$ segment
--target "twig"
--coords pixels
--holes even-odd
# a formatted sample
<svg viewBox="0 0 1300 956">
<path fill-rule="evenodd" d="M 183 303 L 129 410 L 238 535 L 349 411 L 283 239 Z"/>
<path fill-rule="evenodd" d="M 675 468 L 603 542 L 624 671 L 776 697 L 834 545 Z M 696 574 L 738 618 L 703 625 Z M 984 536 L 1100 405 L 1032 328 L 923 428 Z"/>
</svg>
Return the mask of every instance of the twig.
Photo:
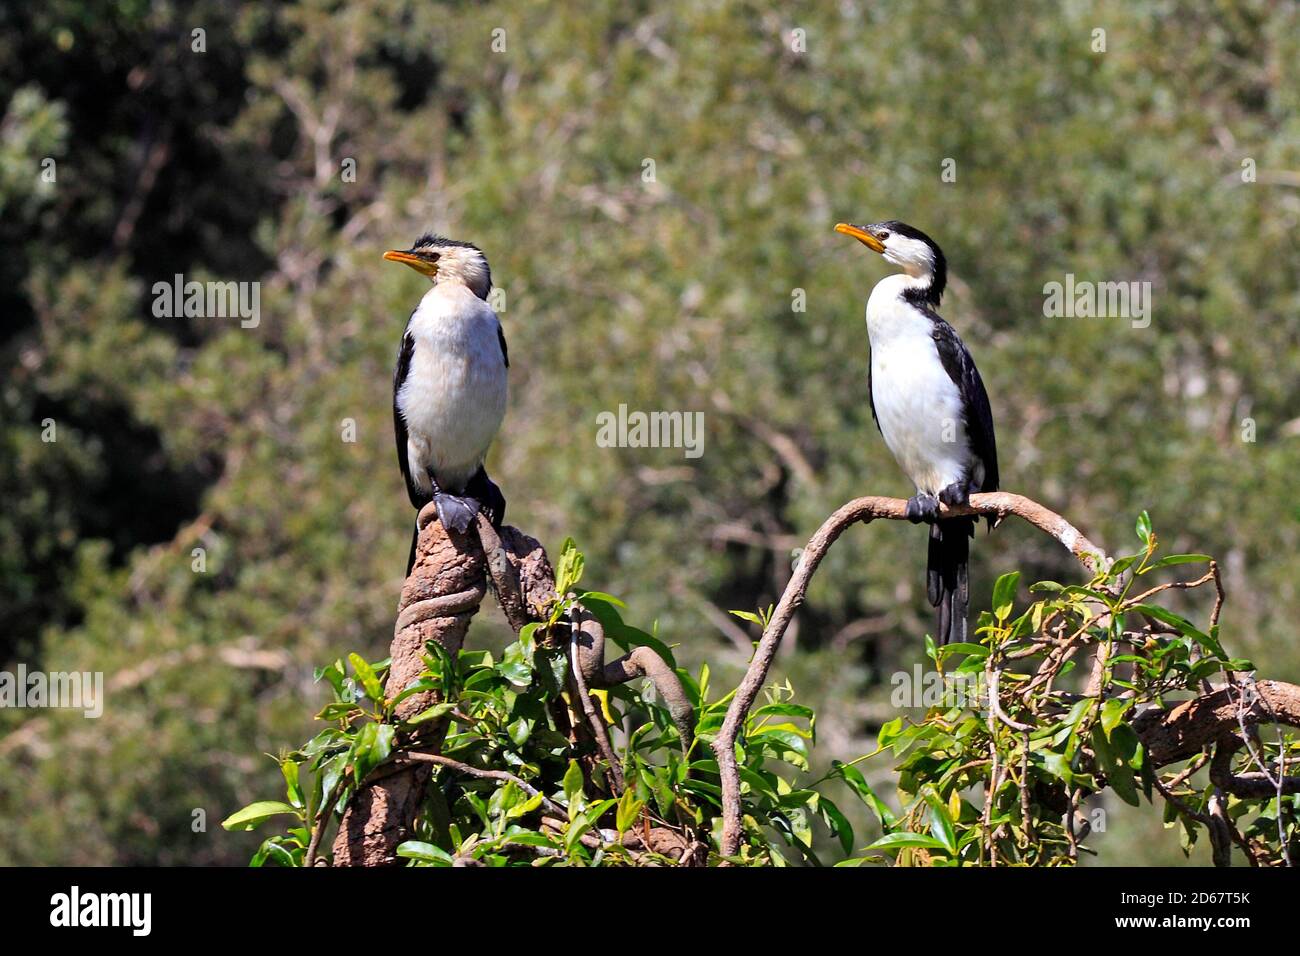
<svg viewBox="0 0 1300 956">
<path fill-rule="evenodd" d="M 506 771 L 479 768 L 440 754 L 418 750 L 402 751 L 400 757 L 416 762 L 424 762 L 446 767 L 467 775 L 485 779 L 493 779 L 514 783 L 530 797 L 541 797 L 541 804 L 549 813 L 568 814 L 565 810 L 538 790 L 517 776 Z"/>
<path fill-rule="evenodd" d="M 987 693 L 991 715 L 995 718 L 1014 730 L 1027 732 L 1033 729 L 1030 725 L 1020 723 L 1009 718 L 1002 710 L 1000 703 L 1000 693 L 999 686 L 1001 670 L 993 666 L 991 654 L 987 660 L 985 673 L 988 689 Z"/>
<path fill-rule="evenodd" d="M 1023 748 L 1021 770 L 1021 803 L 1022 829 L 1025 835 L 1026 847 L 1033 846 L 1033 821 L 1030 796 L 1030 780 L 1029 765 L 1030 741 L 1029 728 L 1025 726 L 1022 738 Z"/>
<path fill-rule="evenodd" d="M 334 808 L 348 779 L 348 775 L 345 771 L 339 777 L 331 791 L 318 809 L 313 824 L 311 836 L 305 857 L 304 865 L 309 868 L 314 866 L 320 841 L 327 827 Z"/>
<path fill-rule="evenodd" d="M 1208 814 L 1203 814 L 1190 808 L 1164 784 L 1157 777 L 1152 780 L 1155 788 L 1167 802 L 1171 804 L 1177 812 L 1189 819 L 1204 826 L 1211 835 L 1212 844 L 1215 839 L 1215 832 L 1226 820 L 1229 836 L 1241 847 L 1253 867 L 1258 865 L 1253 851 L 1246 839 L 1227 818 L 1214 819 Z M 1225 863 L 1219 863 L 1216 858 L 1216 865 L 1228 865 Z"/>
<path fill-rule="evenodd" d="M 1078 806 L 1079 790 L 1072 786 L 1068 792 L 1067 807 L 1064 821 L 1068 843 L 1068 856 L 1072 862 L 1077 863 L 1079 848 L 1075 827 L 1075 818 Z"/>
<path fill-rule="evenodd" d="M 573 637 L 570 644 L 570 671 L 577 694 L 581 700 L 581 706 L 604 758 L 609 766 L 614 785 L 613 789 L 615 797 L 622 794 L 625 785 L 621 764 L 614 752 L 609 736 L 601 715 L 597 713 L 592 703 L 580 660 L 577 639 L 578 623 L 574 620 L 571 630 Z"/>
</svg>

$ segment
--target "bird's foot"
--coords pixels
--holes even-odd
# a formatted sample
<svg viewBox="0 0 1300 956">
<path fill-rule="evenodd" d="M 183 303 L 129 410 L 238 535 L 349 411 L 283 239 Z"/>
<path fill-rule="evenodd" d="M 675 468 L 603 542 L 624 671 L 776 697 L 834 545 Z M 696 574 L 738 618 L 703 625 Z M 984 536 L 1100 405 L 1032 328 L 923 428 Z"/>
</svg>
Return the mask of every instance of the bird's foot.
<svg viewBox="0 0 1300 956">
<path fill-rule="evenodd" d="M 482 502 L 482 511 L 488 518 L 493 527 L 500 531 L 503 521 L 506 508 L 506 501 L 500 489 L 487 475 L 484 469 L 480 468 L 468 484 L 465 492 Z"/>
<path fill-rule="evenodd" d="M 480 503 L 477 499 L 466 496 L 456 496 L 440 491 L 432 495 L 439 521 L 447 531 L 453 530 L 464 534 L 469 529 L 481 507 Z"/>
<path fill-rule="evenodd" d="M 951 484 L 940 490 L 938 497 L 939 501 L 950 507 L 962 507 L 969 504 L 969 491 L 967 485 L 963 480 Z"/>
<path fill-rule="evenodd" d="M 931 495 L 924 493 L 918 493 L 907 501 L 905 512 L 905 517 L 914 524 L 923 522 L 930 523 L 934 522 L 938 515 L 938 499 Z"/>
</svg>

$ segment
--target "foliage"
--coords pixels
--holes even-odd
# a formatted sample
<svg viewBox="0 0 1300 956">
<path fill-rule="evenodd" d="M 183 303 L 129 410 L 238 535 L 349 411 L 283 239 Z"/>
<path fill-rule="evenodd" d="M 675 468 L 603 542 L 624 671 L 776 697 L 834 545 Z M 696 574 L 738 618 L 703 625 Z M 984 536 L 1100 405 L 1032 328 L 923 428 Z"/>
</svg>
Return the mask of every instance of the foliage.
<svg viewBox="0 0 1300 956">
<path fill-rule="evenodd" d="M 1172 767 L 1152 766 L 1131 720 L 1147 706 L 1166 707 L 1204 691 L 1212 677 L 1245 681 L 1252 664 L 1226 655 L 1220 643 L 1217 603 L 1206 631 L 1156 602 L 1158 594 L 1217 582 L 1217 566 L 1204 554 L 1157 555 L 1158 540 L 1145 511 L 1136 524 L 1143 550 L 1115 560 L 1084 586 L 1037 582 L 1030 591 L 1047 595 L 1014 614 L 1019 571 L 998 578 L 991 610 L 979 615 L 979 642 L 928 648 L 939 674 L 983 676 L 985 696 L 946 701 L 912 724 L 899 717 L 880 728 L 876 751 L 814 777 L 808 763 L 817 725 L 813 709 L 795 703 L 789 683 L 768 688 L 765 701 L 748 715 L 739 744 L 745 839 L 738 862 L 749 865 L 823 864 L 814 840 L 814 822 L 826 827 L 846 867 L 885 859 L 907 865 L 1068 865 L 1078 861 L 1089 824 L 1080 803 L 1109 790 L 1131 806 L 1163 803 L 1166 827 L 1177 827 L 1185 851 L 1213 826 L 1205 811 L 1217 788 L 1194 777 L 1208 762 L 1208 752 Z M 707 844 L 715 864 L 721 823 L 717 764 L 703 747 L 721 725 L 732 694 L 711 700 L 707 665 L 696 679 L 677 669 L 699 717 L 691 743 L 682 742 L 665 707 L 628 686 L 595 692 L 609 726 L 623 729 L 619 758 L 628 787 L 620 794 L 591 769 L 595 753 L 582 751 L 554 720 L 554 704 L 571 709 L 568 648 L 549 639 L 571 601 L 602 605 L 619 644 L 659 641 L 622 623 L 617 600 L 604 593 L 575 591 L 543 623 L 527 625 L 498 661 L 488 650 L 462 650 L 455 656 L 429 641 L 423 674 L 391 699 L 382 692 L 388 662 L 369 663 L 355 653 L 318 671 L 335 696 L 316 717 L 333 725 L 280 760 L 288 802 L 255 802 L 224 821 L 227 829 L 252 829 L 276 815 L 293 815 L 297 825 L 264 841 L 251 864 L 302 865 L 314 827 L 327 827 L 359 787 L 404 759 L 403 741 L 433 721 L 450 722 L 440 753 L 458 764 L 439 766 L 413 837 L 397 850 L 414 865 L 450 866 L 465 858 L 487 865 L 638 865 L 675 863 L 668 856 L 624 846 L 624 834 L 660 825 Z M 1226 827 L 1254 862 L 1277 863 L 1300 842 L 1300 796 L 1226 800 Z M 853 824 L 825 791 L 837 781 L 870 810 L 882 834 L 857 855 Z M 856 764 L 886 751 L 901 759 L 894 767 L 902 808 L 899 813 L 877 795 Z M 1247 763 L 1285 777 L 1286 762 L 1300 759 L 1300 742 L 1290 730 L 1248 752 Z M 1086 694 L 1067 690 L 1080 651 L 1103 663 Z M 585 559 L 568 541 L 557 570 L 566 595 L 576 586 Z M 1163 569 L 1210 563 L 1211 571 L 1195 579 L 1138 586 Z M 435 693 L 437 703 L 403 720 L 393 719 L 397 703 L 423 691 Z M 506 779 L 475 776 L 474 770 L 506 772 Z"/>
<path fill-rule="evenodd" d="M 1142 550 L 1119 558 L 1084 586 L 1039 582 L 1029 589 L 1044 596 L 1018 614 L 1013 611 L 1020 572 L 1002 575 L 994 588 L 992 611 L 980 614 L 980 643 L 930 647 L 931 660 L 942 673 L 984 676 L 983 697 L 934 708 L 919 722 L 891 721 L 880 730 L 877 751 L 903 758 L 895 768 L 906 804 L 897 820 L 881 819 L 886 833 L 869 848 L 906 863 L 934 865 L 993 864 L 1057 865 L 1077 861 L 1089 819 L 1079 812 L 1080 800 L 1107 789 L 1129 805 L 1163 804 L 1165 827 L 1177 827 L 1185 852 L 1212 826 L 1205 815 L 1216 786 L 1194 773 L 1210 759 L 1205 753 L 1171 768 L 1151 765 L 1130 720 L 1148 705 L 1167 707 L 1201 693 L 1212 679 L 1248 681 L 1251 662 L 1229 657 L 1220 642 L 1221 593 L 1205 630 L 1155 601 L 1170 591 L 1219 584 L 1217 566 L 1206 554 L 1157 555 L 1158 540 L 1145 511 L 1136 523 Z M 1226 813 L 1239 844 L 1249 840 L 1251 857 L 1275 863 L 1300 848 L 1300 796 L 1247 800 L 1228 795 Z M 1260 741 L 1245 761 L 1285 777 L 1285 765 L 1300 758 L 1300 739 L 1289 729 L 1275 743 Z M 1078 694 L 1076 658 L 1083 652 L 1099 655 L 1104 664 L 1087 694 Z M 1211 571 L 1195 579 L 1154 584 L 1148 574 L 1207 563 Z M 970 798 L 973 787 L 981 797 L 979 805 Z"/>
<path fill-rule="evenodd" d="M 567 541 L 557 568 L 558 591 L 572 596 L 554 603 L 549 621 L 527 625 L 498 659 L 488 650 L 461 650 L 453 657 L 439 643 L 428 641 L 421 675 L 393 697 L 383 695 L 388 661 L 370 663 L 355 653 L 316 672 L 332 689 L 333 699 L 315 716 L 330 725 L 301 747 L 277 758 L 286 784 L 286 802 L 260 800 L 231 815 L 222 825 L 231 830 L 253 829 L 278 815 L 295 818 L 286 833 L 265 839 L 251 864 L 304 865 L 314 827 L 327 828 L 359 787 L 398 766 L 410 749 L 401 743 L 438 720 L 450 724 L 438 753 L 461 766 L 439 766 L 411 838 L 397 850 L 414 865 L 446 866 L 467 858 L 489 865 L 621 865 L 672 864 L 676 860 L 644 847 L 634 851 L 623 845 L 623 835 L 659 826 L 716 845 L 720 800 L 717 765 L 706 746 L 722 722 L 731 694 L 711 700 L 708 665 L 696 677 L 676 669 L 698 717 L 691 742 L 683 742 L 666 707 L 629 685 L 594 692 L 610 728 L 621 728 L 619 755 L 627 787 L 611 794 L 607 776 L 594 769 L 595 753 L 581 749 L 554 718 L 557 704 L 576 722 L 568 683 L 569 651 L 550 637 L 573 601 L 600 608 L 609 636 L 619 645 L 651 644 L 672 662 L 671 652 L 651 634 L 622 623 L 618 599 L 600 592 L 575 590 L 585 559 Z M 750 841 L 738 863 L 783 865 L 788 857 L 817 863 L 812 822 L 820 820 L 847 853 L 854 845 L 853 826 L 823 790 L 829 776 L 810 781 L 808 757 L 816 736 L 813 710 L 795 703 L 789 684 L 772 688 L 746 721 L 741 774 L 747 788 L 745 816 Z M 394 708 L 410 696 L 432 692 L 438 702 L 404 719 L 395 719 Z M 876 800 L 858 773 L 845 766 L 839 774 L 864 799 Z M 510 779 L 478 777 L 464 767 L 507 773 Z"/>
</svg>

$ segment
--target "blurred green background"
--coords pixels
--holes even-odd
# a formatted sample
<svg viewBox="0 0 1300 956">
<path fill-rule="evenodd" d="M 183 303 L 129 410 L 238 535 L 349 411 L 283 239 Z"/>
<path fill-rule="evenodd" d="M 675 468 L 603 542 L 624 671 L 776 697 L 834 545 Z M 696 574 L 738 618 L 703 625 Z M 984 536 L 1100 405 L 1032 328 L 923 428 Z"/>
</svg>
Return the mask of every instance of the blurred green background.
<svg viewBox="0 0 1300 956">
<path fill-rule="evenodd" d="M 847 498 L 909 492 L 869 418 L 863 306 L 884 265 L 830 228 L 838 220 L 903 219 L 931 233 L 947 252 L 952 279 L 942 310 L 971 346 L 993 399 L 1005 488 L 1042 500 L 1113 551 L 1133 545 L 1133 517 L 1145 507 L 1169 550 L 1214 553 L 1227 574 L 1224 644 L 1274 678 L 1300 680 L 1297 574 L 1300 368 L 1300 13 L 1288 2 L 911 3 L 755 4 L 728 0 L 584 3 L 45 3 L 0 6 L 0 666 L 105 672 L 105 716 L 0 709 L 0 864 L 243 864 L 258 836 L 221 831 L 225 814 L 278 788 L 272 753 L 305 738 L 320 693 L 312 667 L 349 650 L 385 655 L 412 521 L 391 445 L 391 367 L 399 334 L 426 281 L 379 258 L 430 227 L 481 245 L 491 262 L 512 359 L 511 406 L 489 465 L 510 501 L 509 520 L 554 548 L 569 533 L 588 554 L 587 584 L 625 597 L 633 623 L 658 626 L 686 665 L 710 661 L 716 687 L 740 674 L 754 633 L 725 611 L 774 602 L 788 576 L 792 551 Z M 819 716 L 818 760 L 866 753 L 891 708 L 889 676 L 920 661 L 927 627 L 920 531 L 888 522 L 850 531 L 826 562 L 777 666 Z M 618 408 L 705 412 L 704 454 L 596 447 L 596 415 Z M 974 606 L 1002 570 L 1073 581 L 1079 572 L 1057 546 L 1013 520 L 975 544 Z M 1043 285 L 1077 279 L 1152 282 L 1153 320 L 1044 318 Z M 152 284 L 196 279 L 260 283 L 261 320 L 154 317 Z M 1155 812 L 1108 806 L 1107 831 L 1091 838 L 1101 863 L 1175 863 L 1184 859 Z M 505 630 L 494 607 L 483 610 L 470 640 L 499 643 Z"/>
</svg>

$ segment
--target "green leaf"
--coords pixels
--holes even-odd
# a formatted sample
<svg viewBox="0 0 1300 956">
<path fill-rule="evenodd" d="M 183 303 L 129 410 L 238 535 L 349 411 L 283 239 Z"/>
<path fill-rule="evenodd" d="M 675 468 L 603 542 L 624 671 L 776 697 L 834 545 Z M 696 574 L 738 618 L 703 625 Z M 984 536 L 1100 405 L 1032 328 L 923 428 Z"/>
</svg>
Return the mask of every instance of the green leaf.
<svg viewBox="0 0 1300 956">
<path fill-rule="evenodd" d="M 771 729 L 765 728 L 750 735 L 749 739 L 752 746 L 763 745 L 791 764 L 804 770 L 808 769 L 809 746 L 807 742 L 799 733 L 781 729 Z"/>
<path fill-rule="evenodd" d="M 1103 703 L 1100 720 L 1105 733 L 1109 737 L 1114 729 L 1123 719 L 1124 715 L 1133 703 L 1132 699 L 1112 698 Z"/>
<path fill-rule="evenodd" d="M 992 606 L 993 612 L 998 621 L 1004 621 L 1009 617 L 1012 609 L 1021 575 L 1018 570 L 1001 575 L 996 581 L 993 589 Z"/>
<path fill-rule="evenodd" d="M 758 718 L 784 716 L 811 720 L 815 715 L 814 711 L 808 707 L 791 703 L 776 703 L 764 705 L 751 713 L 751 719 Z M 787 724 L 782 725 L 794 730 L 793 725 Z"/>
<path fill-rule="evenodd" d="M 561 546 L 561 551 L 556 570 L 556 594 L 563 598 L 572 590 L 582 577 L 585 564 L 585 559 L 582 552 L 578 551 L 572 538 L 567 536 Z"/>
<path fill-rule="evenodd" d="M 372 666 L 356 653 L 352 653 L 347 657 L 356 675 L 367 695 L 375 702 L 382 704 L 384 697 L 382 686 Z"/>
<path fill-rule="evenodd" d="M 277 801 L 259 801 L 244 807 L 222 821 L 222 827 L 227 830 L 241 830 L 246 831 L 254 829 L 271 817 L 280 814 L 288 814 L 298 817 L 300 812 L 291 805 Z"/>
<path fill-rule="evenodd" d="M 599 591 L 591 591 L 579 590 L 577 593 L 579 600 L 585 604 L 588 601 L 597 601 L 614 605 L 616 608 L 626 609 L 627 606 L 625 602 L 613 595 Z"/>
<path fill-rule="evenodd" d="M 1149 547 L 1152 531 L 1151 521 L 1148 512 L 1144 510 L 1138 517 L 1136 523 L 1136 531 L 1137 535 L 1144 545 Z"/>
<path fill-rule="evenodd" d="M 1121 574 L 1129 569 L 1142 555 L 1129 555 L 1115 560 L 1109 568 L 1109 577 L 1116 578 Z"/>
<path fill-rule="evenodd" d="M 355 713 L 360 714 L 361 710 L 356 703 L 348 701 L 336 701 L 326 705 L 315 715 L 315 719 L 331 721 L 345 718 L 349 715 Z"/>
<path fill-rule="evenodd" d="M 439 691 L 442 687 L 441 682 L 427 678 L 416 678 L 390 702 L 393 707 L 410 697 L 416 694 L 424 692 Z"/>
<path fill-rule="evenodd" d="M 1111 745 L 1104 730 L 1099 726 L 1094 726 L 1092 734 L 1092 743 L 1099 767 L 1106 778 L 1107 783 L 1123 801 L 1135 807 L 1140 805 L 1132 769 L 1124 762 Z"/>
<path fill-rule="evenodd" d="M 544 834 L 532 831 L 520 831 L 507 834 L 505 842 L 513 844 L 558 849 L 561 844 Z"/>
<path fill-rule="evenodd" d="M 562 786 L 567 802 L 570 806 L 571 814 L 582 792 L 584 781 L 582 773 L 577 760 L 570 758 L 569 765 L 563 778 Z"/>
<path fill-rule="evenodd" d="M 854 840 L 854 835 L 852 827 L 848 819 L 833 802 L 823 796 L 818 803 L 824 820 L 831 831 L 839 840 L 842 850 L 846 855 L 852 852 Z"/>
<path fill-rule="evenodd" d="M 345 677 L 344 665 L 341 659 L 321 668 L 315 668 L 314 679 L 318 683 L 322 678 L 328 682 L 337 695 L 342 695 L 344 690 L 343 684 Z"/>
<path fill-rule="evenodd" d="M 1186 553 L 1169 555 L 1149 565 L 1144 569 L 1143 573 L 1160 568 L 1177 565 L 1208 562 L 1213 559 L 1210 555 L 1194 553 Z"/>
<path fill-rule="evenodd" d="M 524 816 L 532 812 L 541 806 L 543 802 L 543 795 L 539 792 L 513 805 L 506 813 L 506 820 L 512 820 Z"/>
<path fill-rule="evenodd" d="M 397 855 L 404 858 L 450 866 L 455 862 L 453 856 L 445 850 L 430 843 L 418 841 L 405 841 L 397 847 Z"/>
<path fill-rule="evenodd" d="M 250 869 L 264 866 L 268 859 L 281 866 L 290 867 L 300 866 L 301 864 L 290 849 L 284 845 L 279 837 L 271 837 L 263 842 L 249 864 Z"/>
<path fill-rule="evenodd" d="M 907 832 L 897 832 L 884 835 L 865 848 L 869 850 L 876 849 L 888 849 L 921 848 L 947 850 L 947 846 L 938 840 L 922 834 Z"/>
<path fill-rule="evenodd" d="M 925 786 L 923 796 L 930 809 L 931 833 L 951 854 L 956 855 L 957 851 L 957 844 L 953 820 L 946 805 L 933 787 Z"/>
<path fill-rule="evenodd" d="M 785 811 L 784 815 L 789 825 L 790 834 L 798 844 L 807 849 L 811 849 L 813 841 L 813 834 L 807 808 L 799 807 Z"/>
<path fill-rule="evenodd" d="M 286 792 L 292 805 L 300 810 L 304 804 L 304 799 L 300 784 L 300 768 L 298 763 L 292 760 L 285 759 L 280 761 L 280 767 L 286 783 Z"/>
<path fill-rule="evenodd" d="M 582 836 L 590 830 L 592 825 L 585 815 L 580 815 L 577 819 L 571 822 L 564 835 L 566 853 L 572 854 L 580 845 Z"/>
<path fill-rule="evenodd" d="M 379 748 L 381 725 L 388 728 L 387 738 L 391 741 L 392 725 L 382 725 L 372 722 L 362 724 L 353 742 L 349 757 L 353 767 L 354 778 L 358 784 L 364 779 L 365 775 L 387 755 L 386 749 L 381 756 L 376 755 Z"/>
<path fill-rule="evenodd" d="M 1044 769 L 1053 776 L 1061 780 L 1068 786 L 1073 782 L 1073 773 L 1068 760 L 1061 754 L 1051 751 L 1041 753 Z"/>
<path fill-rule="evenodd" d="M 407 719 L 406 723 L 413 726 L 424 723 L 444 715 L 455 709 L 455 704 L 451 702 L 443 702 L 434 705 L 426 709 Z"/>
<path fill-rule="evenodd" d="M 882 749 L 890 745 L 902 732 L 904 722 L 902 717 L 896 717 L 882 725 L 878 733 L 877 744 L 877 749 Z"/>
<path fill-rule="evenodd" d="M 507 646 L 502 659 L 496 670 L 514 685 L 523 688 L 529 686 L 532 681 L 532 668 L 526 659 L 524 649 L 518 643 Z"/>
<path fill-rule="evenodd" d="M 631 829 L 638 820 L 644 802 L 636 798 L 633 789 L 629 787 L 624 792 L 619 802 L 616 814 L 616 829 L 621 834 Z"/>
</svg>

